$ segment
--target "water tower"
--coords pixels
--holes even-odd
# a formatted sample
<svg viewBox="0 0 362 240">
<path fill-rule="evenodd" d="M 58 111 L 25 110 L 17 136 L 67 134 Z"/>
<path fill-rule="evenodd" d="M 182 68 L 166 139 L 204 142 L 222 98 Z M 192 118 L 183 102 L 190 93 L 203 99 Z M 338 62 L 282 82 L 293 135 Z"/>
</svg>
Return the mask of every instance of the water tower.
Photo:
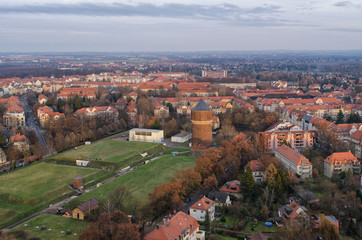
<svg viewBox="0 0 362 240">
<path fill-rule="evenodd" d="M 212 129 L 213 115 L 213 111 L 206 103 L 202 98 L 195 107 L 191 109 L 191 116 L 193 132 L 192 133 L 192 150 L 204 150 L 212 146 Z"/>
</svg>

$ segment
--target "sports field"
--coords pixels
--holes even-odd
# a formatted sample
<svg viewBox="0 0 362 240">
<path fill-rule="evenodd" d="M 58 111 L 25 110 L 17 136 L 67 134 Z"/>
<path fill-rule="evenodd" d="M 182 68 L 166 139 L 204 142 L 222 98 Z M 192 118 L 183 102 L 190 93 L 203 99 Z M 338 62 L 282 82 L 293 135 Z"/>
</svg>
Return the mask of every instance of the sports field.
<svg viewBox="0 0 362 240">
<path fill-rule="evenodd" d="M 11 234 L 12 231 L 22 230 L 28 234 L 28 238 L 36 237 L 41 239 L 48 240 L 52 239 L 53 240 L 63 239 L 74 240 L 78 239 L 79 235 L 81 235 L 88 227 L 88 223 L 84 221 L 81 221 L 56 215 L 43 214 L 18 226 L 9 233 Z M 46 225 L 46 230 L 41 230 L 41 226 Z M 67 230 L 71 230 L 71 234 L 66 234 Z"/>
<path fill-rule="evenodd" d="M 132 164 L 133 160 L 137 160 L 141 153 L 148 152 L 149 154 L 156 153 L 163 150 L 163 145 L 159 144 L 139 142 L 131 142 L 119 140 L 114 136 L 91 143 L 90 145 L 84 145 L 80 146 L 75 149 L 69 150 L 56 155 L 54 157 L 60 158 L 62 157 L 75 159 L 81 157 L 84 159 L 103 160 L 101 161 L 114 162 L 119 163 L 121 168 L 125 167 Z"/>
<path fill-rule="evenodd" d="M 71 183 L 74 177 L 79 176 L 83 177 L 83 185 L 91 182 L 96 184 L 98 181 L 114 174 L 114 172 L 85 168 L 69 166 L 44 163 L 35 163 L 31 165 L 8 173 L 0 174 L 0 227 L 5 227 L 48 206 L 53 203 L 57 202 L 75 192 L 66 186 L 67 183 Z"/>
<path fill-rule="evenodd" d="M 166 155 L 129 173 L 99 187 L 91 191 L 80 196 L 76 201 L 79 202 L 84 202 L 91 198 L 95 198 L 103 202 L 117 186 L 124 185 L 130 190 L 132 197 L 140 202 L 145 203 L 148 199 L 148 193 L 152 192 L 155 187 L 172 180 L 176 171 L 194 166 L 196 159 L 195 157 L 185 156 L 178 156 Z M 68 205 L 72 205 L 71 201 Z"/>
</svg>

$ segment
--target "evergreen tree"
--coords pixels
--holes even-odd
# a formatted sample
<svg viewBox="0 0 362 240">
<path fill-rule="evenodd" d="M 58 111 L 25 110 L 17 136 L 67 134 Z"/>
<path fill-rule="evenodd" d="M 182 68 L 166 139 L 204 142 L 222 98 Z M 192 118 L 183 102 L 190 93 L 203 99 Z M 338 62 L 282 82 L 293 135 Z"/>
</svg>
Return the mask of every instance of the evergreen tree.
<svg viewBox="0 0 362 240">
<path fill-rule="evenodd" d="M 352 112 L 349 116 L 347 122 L 348 123 L 361 123 L 361 118 L 359 114 L 354 112 Z"/>
<path fill-rule="evenodd" d="M 336 123 L 339 124 L 345 123 L 344 122 L 344 115 L 342 111 L 343 110 L 339 110 L 337 117 Z"/>
<path fill-rule="evenodd" d="M 240 182 L 242 189 L 244 193 L 251 193 L 252 189 L 253 190 L 255 183 L 255 181 L 251 170 L 248 166 L 245 172 L 241 177 L 241 181 Z"/>
<path fill-rule="evenodd" d="M 152 128 L 153 129 L 162 129 L 161 125 L 158 120 L 157 117 L 153 123 Z"/>
<path fill-rule="evenodd" d="M 211 225 L 210 216 L 208 210 L 206 210 L 205 219 L 203 223 L 204 228 L 205 226 L 205 230 L 206 232 L 210 231 L 210 223 Z"/>
</svg>

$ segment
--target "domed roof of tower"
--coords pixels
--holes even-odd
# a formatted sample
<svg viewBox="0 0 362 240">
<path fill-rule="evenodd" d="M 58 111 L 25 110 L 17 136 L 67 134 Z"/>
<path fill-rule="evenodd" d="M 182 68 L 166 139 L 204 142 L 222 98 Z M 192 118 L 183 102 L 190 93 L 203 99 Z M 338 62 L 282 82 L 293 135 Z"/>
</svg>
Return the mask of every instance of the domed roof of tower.
<svg viewBox="0 0 362 240">
<path fill-rule="evenodd" d="M 195 111 L 210 111 L 212 110 L 206 103 L 202 98 L 195 107 L 190 110 Z"/>
</svg>

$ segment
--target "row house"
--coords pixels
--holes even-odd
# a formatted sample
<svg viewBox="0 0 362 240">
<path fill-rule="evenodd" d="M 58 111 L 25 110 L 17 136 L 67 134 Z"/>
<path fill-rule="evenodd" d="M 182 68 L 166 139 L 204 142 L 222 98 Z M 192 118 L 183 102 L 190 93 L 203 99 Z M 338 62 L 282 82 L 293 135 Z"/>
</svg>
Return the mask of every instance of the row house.
<svg viewBox="0 0 362 240">
<path fill-rule="evenodd" d="M 283 145 L 279 147 L 274 151 L 275 156 L 277 157 L 279 161 L 285 168 L 290 170 L 294 172 L 298 175 L 303 179 L 304 179 L 308 178 L 312 176 L 312 165 L 310 161 L 304 156 L 298 152 L 294 150 L 288 146 L 284 145 Z"/>
<path fill-rule="evenodd" d="M 75 97 L 77 94 L 79 97 L 83 97 L 87 98 L 92 99 L 96 97 L 96 93 L 97 89 L 96 87 L 89 87 L 79 88 L 75 87 L 73 88 L 63 88 L 57 96 L 57 99 L 62 99 L 66 100 L 69 98 Z"/>
<path fill-rule="evenodd" d="M 162 223 L 158 225 L 156 229 L 144 237 L 144 240 L 205 240 L 205 232 L 199 229 L 199 224 L 195 218 L 183 212 L 179 212 L 168 217 L 169 218 L 164 219 Z"/>
<path fill-rule="evenodd" d="M 177 107 L 177 114 L 182 115 L 191 115 L 191 111 L 192 107 L 190 106 L 181 106 Z"/>
<path fill-rule="evenodd" d="M 119 114 L 117 109 L 111 106 L 98 106 L 94 107 L 89 107 L 78 109 L 78 110 L 74 112 L 74 114 L 82 118 L 85 117 L 89 118 L 98 117 L 103 119 L 106 123 L 110 123 L 116 121 L 118 118 Z"/>
<path fill-rule="evenodd" d="M 304 131 L 299 127 L 288 122 L 283 122 L 279 121 L 271 127 L 264 132 L 258 132 L 262 143 L 266 149 L 274 150 L 279 147 L 283 144 L 290 144 L 291 147 L 297 149 L 301 149 L 309 147 L 312 147 L 316 136 L 316 131 Z"/>
<path fill-rule="evenodd" d="M 41 125 L 43 127 L 50 121 L 57 121 L 65 118 L 65 114 L 64 113 L 54 112 L 52 108 L 47 106 L 42 106 L 44 107 L 39 107 L 37 110 L 37 115 Z"/>
<path fill-rule="evenodd" d="M 344 171 L 346 172 L 348 171 L 352 171 L 355 173 L 360 173 L 360 163 L 357 158 L 358 157 L 354 156 L 351 152 L 336 152 L 329 156 L 324 160 L 324 172 L 325 176 L 330 177 L 331 177 L 336 173 L 340 173 Z"/>
</svg>

